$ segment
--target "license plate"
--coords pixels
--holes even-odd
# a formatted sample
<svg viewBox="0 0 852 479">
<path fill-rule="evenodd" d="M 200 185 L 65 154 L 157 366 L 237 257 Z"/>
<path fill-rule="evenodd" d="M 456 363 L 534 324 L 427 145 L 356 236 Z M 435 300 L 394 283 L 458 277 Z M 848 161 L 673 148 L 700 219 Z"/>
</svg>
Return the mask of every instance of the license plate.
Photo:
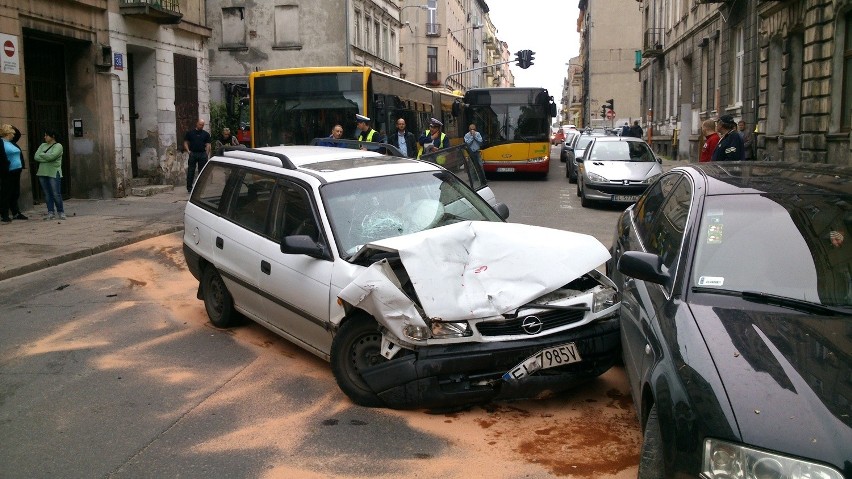
<svg viewBox="0 0 852 479">
<path fill-rule="evenodd" d="M 617 201 L 633 202 L 637 201 L 639 196 L 637 195 L 614 195 L 614 200 Z"/>
<path fill-rule="evenodd" d="M 515 172 L 515 168 L 511 167 L 503 167 L 501 168 L 497 168 L 496 171 L 499 172 Z"/>
<path fill-rule="evenodd" d="M 562 366 L 582 361 L 574 343 L 568 343 L 542 350 L 526 359 L 509 371 L 504 374 L 502 378 L 507 381 L 512 380 L 518 380 L 533 374 L 539 370 Z"/>
</svg>

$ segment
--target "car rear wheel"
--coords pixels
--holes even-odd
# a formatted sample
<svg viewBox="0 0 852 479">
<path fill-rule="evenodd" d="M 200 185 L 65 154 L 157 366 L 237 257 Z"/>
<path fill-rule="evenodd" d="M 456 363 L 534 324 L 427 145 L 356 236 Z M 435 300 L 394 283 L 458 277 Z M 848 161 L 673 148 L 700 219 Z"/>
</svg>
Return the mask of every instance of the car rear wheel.
<svg viewBox="0 0 852 479">
<path fill-rule="evenodd" d="M 653 479 L 665 477 L 661 429 L 657 412 L 657 408 L 655 404 L 651 409 L 649 413 L 644 432 L 641 454 L 637 478 L 640 479 Z"/>
<path fill-rule="evenodd" d="M 382 337 L 375 319 L 363 316 L 358 316 L 350 319 L 343 323 L 333 340 L 331 350 L 331 366 L 333 374 L 340 389 L 356 404 L 367 407 L 383 407 L 384 403 L 366 383 L 360 374 L 360 370 L 387 360 L 381 355 L 381 347 Z"/>
<path fill-rule="evenodd" d="M 211 323 L 218 328 L 227 328 L 236 324 L 237 320 L 237 314 L 233 306 L 233 299 L 221 277 L 213 265 L 205 267 L 202 277 L 202 296 L 207 314 Z"/>
</svg>

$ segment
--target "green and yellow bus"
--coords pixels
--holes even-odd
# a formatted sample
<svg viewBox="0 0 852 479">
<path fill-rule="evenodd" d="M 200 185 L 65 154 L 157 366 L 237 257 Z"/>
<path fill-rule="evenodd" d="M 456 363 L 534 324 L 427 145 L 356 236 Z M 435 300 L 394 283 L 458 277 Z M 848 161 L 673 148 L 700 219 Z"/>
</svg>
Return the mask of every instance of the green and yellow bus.
<svg viewBox="0 0 852 479">
<path fill-rule="evenodd" d="M 480 153 L 484 170 L 493 173 L 535 173 L 546 176 L 549 170 L 550 142 L 550 127 L 552 120 L 556 115 L 556 105 L 546 89 L 537 88 L 512 87 L 514 88 L 478 88 L 467 91 L 463 97 L 464 109 L 462 126 L 466 131 L 469 124 L 474 123 L 483 137 L 484 144 Z"/>
<path fill-rule="evenodd" d="M 452 144 L 460 144 L 458 118 L 453 115 L 453 104 L 462 98 L 448 91 L 435 90 L 365 67 L 306 67 L 252 72 L 249 77 L 252 143 L 254 147 L 287 144 L 307 145 L 315 138 L 328 137 L 335 123 L 344 126 L 344 139 L 355 139 L 357 134 L 355 114 L 371 117 L 371 126 L 385 137 L 396 130 L 395 125 L 398 117 L 406 120 L 408 130 L 418 137 L 428 130 L 429 119 L 435 117 L 444 123 L 444 131 L 451 139 Z"/>
</svg>

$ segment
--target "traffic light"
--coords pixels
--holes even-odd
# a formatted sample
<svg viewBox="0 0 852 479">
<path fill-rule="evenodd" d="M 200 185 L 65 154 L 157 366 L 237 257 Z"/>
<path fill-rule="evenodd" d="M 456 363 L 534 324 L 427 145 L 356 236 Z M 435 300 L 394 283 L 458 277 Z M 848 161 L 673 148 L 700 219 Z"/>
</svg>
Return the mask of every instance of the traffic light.
<svg viewBox="0 0 852 479">
<path fill-rule="evenodd" d="M 523 69 L 527 68 L 533 64 L 534 56 L 535 52 L 528 50 L 521 50 L 516 53 L 516 65 Z"/>
<path fill-rule="evenodd" d="M 601 115 L 602 117 L 606 117 L 607 105 L 603 104 L 605 105 L 601 105 Z"/>
<path fill-rule="evenodd" d="M 607 99 L 608 107 L 608 108 L 614 111 L 614 101 L 613 99 L 609 99 L 608 101 Z"/>
</svg>

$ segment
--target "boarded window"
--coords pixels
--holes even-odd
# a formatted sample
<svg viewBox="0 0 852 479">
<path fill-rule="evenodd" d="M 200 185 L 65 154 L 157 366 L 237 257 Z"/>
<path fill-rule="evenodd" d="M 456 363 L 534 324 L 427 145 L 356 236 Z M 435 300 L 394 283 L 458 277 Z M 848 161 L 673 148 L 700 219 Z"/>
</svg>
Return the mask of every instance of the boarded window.
<svg viewBox="0 0 852 479">
<path fill-rule="evenodd" d="M 245 20 L 244 15 L 245 11 L 243 7 L 226 7 L 222 9 L 222 19 L 221 23 L 222 31 L 222 46 L 244 46 L 246 43 L 246 37 Z"/>
<path fill-rule="evenodd" d="M 280 5 L 275 7 L 274 19 L 275 21 L 275 47 L 297 47 L 301 46 L 300 36 L 299 9 L 298 5 Z"/>
</svg>

